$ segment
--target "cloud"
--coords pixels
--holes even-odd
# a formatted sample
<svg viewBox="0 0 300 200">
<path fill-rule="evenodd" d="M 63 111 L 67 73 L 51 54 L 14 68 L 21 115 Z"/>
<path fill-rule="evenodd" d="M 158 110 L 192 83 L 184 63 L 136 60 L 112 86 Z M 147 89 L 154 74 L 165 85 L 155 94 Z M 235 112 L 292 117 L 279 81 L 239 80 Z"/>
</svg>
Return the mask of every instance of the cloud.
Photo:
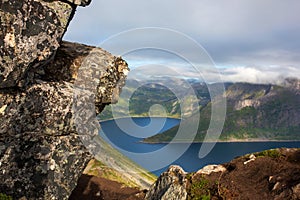
<svg viewBox="0 0 300 200">
<path fill-rule="evenodd" d="M 203 46 L 218 66 L 226 66 L 222 73 L 229 80 L 241 79 L 247 81 L 260 81 L 277 79 L 269 77 L 277 77 L 294 75 L 298 77 L 300 69 L 300 11 L 300 1 L 296 0 L 246 0 L 242 1 L 236 0 L 219 1 L 203 0 L 190 0 L 186 1 L 160 0 L 143 1 L 139 0 L 120 0 L 100 1 L 94 0 L 90 6 L 85 8 L 79 8 L 64 39 L 95 45 L 98 45 L 112 35 L 116 34 L 129 29 L 145 27 L 162 27 L 176 30 L 189 36 Z M 148 40 L 154 44 L 163 44 L 168 49 L 181 49 L 191 59 L 200 61 L 199 54 L 190 44 L 162 34 L 161 37 L 154 37 L 149 33 L 144 33 L 127 39 L 117 40 L 111 45 L 116 49 L 130 46 L 140 40 Z M 167 64 L 171 57 L 165 54 L 155 54 L 146 51 L 138 56 L 139 61 L 153 59 L 159 61 L 165 59 Z M 137 57 L 129 57 L 129 62 L 137 64 Z"/>
<path fill-rule="evenodd" d="M 299 78 L 300 76 L 299 70 L 289 67 L 288 70 L 280 67 L 268 67 L 263 68 L 255 67 L 236 67 L 232 68 L 222 69 L 223 80 L 226 82 L 240 82 L 261 83 L 272 83 L 279 84 L 282 82 L 284 78 L 289 77 L 294 77 L 296 74 Z"/>
</svg>

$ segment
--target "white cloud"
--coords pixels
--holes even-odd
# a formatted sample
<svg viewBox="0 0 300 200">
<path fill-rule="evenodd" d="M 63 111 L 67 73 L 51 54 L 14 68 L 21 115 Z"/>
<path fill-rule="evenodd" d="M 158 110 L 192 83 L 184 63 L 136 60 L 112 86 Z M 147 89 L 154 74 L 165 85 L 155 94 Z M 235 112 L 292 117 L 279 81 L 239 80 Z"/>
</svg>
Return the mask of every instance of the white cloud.
<svg viewBox="0 0 300 200">
<path fill-rule="evenodd" d="M 242 0 L 226 0 L 221 1 L 201 0 L 176 1 L 172 0 L 153 0 L 149 1 L 133 0 L 115 0 L 103 1 L 93 0 L 91 6 L 84 8 L 79 8 L 64 39 L 97 45 L 112 35 L 128 29 L 153 26 L 173 29 L 188 35 L 204 46 L 217 65 L 231 67 L 222 70 L 224 80 L 233 81 L 239 80 L 253 82 L 261 82 L 276 81 L 279 77 L 294 76 L 299 76 L 300 66 L 300 11 L 300 0 Z M 196 58 L 200 55 L 190 45 L 174 40 L 167 40 L 163 38 L 152 38 L 157 43 L 163 43 L 171 49 L 181 49 L 192 58 Z M 119 48 L 129 46 L 141 38 L 149 38 L 146 33 L 133 39 L 115 42 L 115 48 Z M 155 59 L 156 55 L 145 52 L 140 58 L 147 60 Z M 207 77 L 214 77 L 211 72 Z M 163 55 L 158 58 L 165 59 Z M 194 74 L 189 71 L 189 75 Z"/>
<path fill-rule="evenodd" d="M 283 68 L 279 66 L 272 66 L 268 67 L 237 67 L 222 69 L 222 77 L 225 83 L 226 82 L 241 82 L 262 83 L 273 83 L 278 84 L 282 82 L 284 78 L 293 77 L 300 78 L 300 72 L 297 68 L 293 67 L 287 67 Z"/>
</svg>

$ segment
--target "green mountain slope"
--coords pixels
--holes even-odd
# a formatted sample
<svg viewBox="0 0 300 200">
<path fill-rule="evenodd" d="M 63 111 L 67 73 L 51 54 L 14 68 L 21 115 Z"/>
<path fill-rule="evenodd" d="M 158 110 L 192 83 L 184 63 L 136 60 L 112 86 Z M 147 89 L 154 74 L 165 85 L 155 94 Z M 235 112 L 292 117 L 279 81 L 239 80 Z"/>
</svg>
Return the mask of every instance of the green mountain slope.
<svg viewBox="0 0 300 200">
<path fill-rule="evenodd" d="M 299 80 L 288 80 L 283 86 L 251 84 L 247 83 L 239 83 L 231 84 L 226 88 L 227 106 L 227 112 L 224 127 L 220 139 L 221 141 L 244 140 L 300 140 L 300 101 Z M 210 122 L 211 112 L 211 103 L 209 103 L 201 109 L 200 119 L 198 131 L 194 141 L 198 142 L 203 141 Z M 163 133 L 151 137 L 144 140 L 144 142 L 166 142 L 171 141 L 176 134 L 179 126 L 177 126 Z M 184 123 L 191 123 L 188 125 L 193 126 L 193 119 Z M 185 141 L 182 137 L 181 141 Z"/>
<path fill-rule="evenodd" d="M 165 113 L 167 117 L 177 118 L 181 118 L 181 114 L 180 99 L 184 98 L 189 102 L 190 93 L 190 89 L 192 88 L 197 98 L 196 103 L 194 100 L 190 100 L 192 104 L 196 104 L 198 109 L 206 105 L 210 100 L 210 96 L 206 85 L 198 82 L 195 83 L 190 80 L 186 80 L 169 78 L 165 78 L 161 80 L 157 80 L 150 82 L 145 82 L 141 81 L 129 80 L 126 82 L 126 86 L 122 90 L 122 94 L 119 99 L 118 103 L 116 105 L 110 105 L 105 108 L 99 116 L 99 120 L 105 120 L 109 119 L 122 117 L 126 117 L 126 110 L 129 109 L 129 115 L 133 117 L 144 117 L 149 116 L 149 111 L 153 105 L 160 105 L 165 108 Z M 194 109 L 192 106 L 191 108 L 186 110 L 187 113 L 192 113 Z M 153 115 L 161 116 L 163 112 L 159 112 L 159 110 Z M 112 113 L 112 106 L 114 108 Z M 129 104 L 127 102 L 129 98 Z"/>
<path fill-rule="evenodd" d="M 224 84 L 227 107 L 226 117 L 224 127 L 220 139 L 221 141 L 244 140 L 300 140 L 300 81 L 296 79 L 287 79 L 282 85 L 239 83 L 228 83 Z M 180 118 L 182 114 L 180 98 L 183 98 L 192 105 L 186 112 L 190 115 L 200 110 L 200 119 L 199 123 L 191 117 L 190 119 L 181 121 L 186 124 L 186 127 L 193 127 L 198 126 L 198 130 L 194 141 L 203 141 L 210 123 L 211 113 L 211 101 L 209 91 L 207 85 L 192 80 L 183 80 L 177 79 L 165 78 L 150 82 L 140 82 L 133 80 L 129 80 L 123 90 L 122 94 L 113 115 L 109 105 L 99 116 L 100 120 L 122 117 L 129 117 L 124 114 L 129 106 L 129 112 L 130 116 L 139 117 L 149 116 L 149 111 L 153 105 L 158 104 L 164 107 L 166 116 Z M 144 142 L 170 142 L 176 134 L 179 126 L 177 126 L 161 134 L 145 139 Z M 154 115 L 159 116 L 163 113 L 159 106 Z M 190 91 L 191 87 L 197 98 L 192 100 Z M 189 83 L 190 89 L 184 85 L 184 81 Z M 178 138 L 178 142 L 185 141 L 185 138 Z M 128 105 L 124 99 L 130 99 Z M 189 133 L 188 128 L 185 131 Z M 210 87 L 214 87 L 213 83 Z"/>
</svg>

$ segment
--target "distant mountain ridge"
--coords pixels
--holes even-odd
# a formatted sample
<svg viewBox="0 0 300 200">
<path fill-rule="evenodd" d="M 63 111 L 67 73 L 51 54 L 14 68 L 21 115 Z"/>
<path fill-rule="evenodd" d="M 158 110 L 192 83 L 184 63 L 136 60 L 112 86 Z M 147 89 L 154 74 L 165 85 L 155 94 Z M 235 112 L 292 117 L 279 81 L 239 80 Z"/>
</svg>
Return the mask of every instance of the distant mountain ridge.
<svg viewBox="0 0 300 200">
<path fill-rule="evenodd" d="M 220 139 L 222 141 L 257 140 L 300 140 L 300 81 L 297 79 L 288 78 L 281 85 L 265 84 L 239 83 L 225 83 L 224 85 L 226 98 L 227 104 L 227 112 L 224 127 Z M 167 117 L 180 117 L 180 103 L 176 97 L 171 91 L 170 87 L 180 84 L 180 80 L 174 81 L 175 80 L 166 79 L 169 88 L 163 87 L 164 83 L 159 84 L 155 82 L 144 84 L 134 92 L 130 100 L 129 111 L 134 116 L 147 116 L 150 107 L 154 104 L 159 104 L 165 107 L 167 112 Z M 199 128 L 195 140 L 197 142 L 203 141 L 210 123 L 211 111 L 211 101 L 207 85 L 200 82 L 190 81 L 191 86 L 195 92 L 197 98 L 197 102 L 191 102 L 191 104 L 198 104 L 198 110 L 200 110 L 200 117 Z M 170 142 L 177 132 L 179 126 L 177 126 L 165 132 L 151 137 L 144 140 L 144 142 Z M 187 88 L 182 88 L 177 90 L 177 96 L 183 96 L 187 94 Z M 132 88 L 134 83 L 131 80 L 123 92 Z M 191 114 L 195 111 L 191 108 Z M 103 114 L 108 113 L 107 109 Z M 185 137 L 179 140 L 184 141 Z M 211 83 L 210 87 L 214 87 Z"/>
</svg>

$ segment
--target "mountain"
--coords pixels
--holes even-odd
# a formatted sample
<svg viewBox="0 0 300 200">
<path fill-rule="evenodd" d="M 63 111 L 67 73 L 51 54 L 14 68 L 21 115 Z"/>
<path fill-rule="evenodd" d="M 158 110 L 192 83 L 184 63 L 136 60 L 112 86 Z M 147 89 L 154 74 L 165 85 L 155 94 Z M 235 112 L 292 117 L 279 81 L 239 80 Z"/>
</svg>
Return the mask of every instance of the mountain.
<svg viewBox="0 0 300 200">
<path fill-rule="evenodd" d="M 225 94 L 227 101 L 227 109 L 225 122 L 220 139 L 221 141 L 244 140 L 300 140 L 300 105 L 299 107 L 300 99 L 299 80 L 295 79 L 287 79 L 282 86 L 268 84 L 270 85 L 243 83 L 238 83 L 228 84 L 226 88 Z M 210 122 L 211 112 L 211 102 L 201 109 L 200 114 L 201 118 L 199 124 L 199 128 L 196 136 L 195 141 L 202 141 L 204 138 Z M 178 131 L 179 125 L 161 134 L 145 139 L 145 142 L 164 142 L 171 141 Z M 192 122 L 187 122 L 192 124 Z"/>
<path fill-rule="evenodd" d="M 210 101 L 210 96 L 206 84 L 198 82 L 192 79 L 188 80 L 175 78 L 166 77 L 150 81 L 127 80 L 124 88 L 123 86 L 122 92 L 117 104 L 114 107 L 113 114 L 111 105 L 107 106 L 98 117 L 101 120 L 105 120 L 122 117 L 130 117 L 126 113 L 127 108 L 131 117 L 145 117 L 149 116 L 149 111 L 152 106 L 158 104 L 165 108 L 165 113 L 158 109 L 152 111 L 155 116 L 163 116 L 164 113 L 167 117 L 180 118 L 181 115 L 180 99 L 184 99 L 194 106 L 186 109 L 186 114 L 193 113 L 195 109 L 199 109 L 207 105 Z M 193 94 L 196 98 L 191 98 Z M 194 95 L 191 91 L 196 93 Z M 129 103 L 127 102 L 129 98 Z"/>
<path fill-rule="evenodd" d="M 289 78 L 279 85 L 267 84 L 237 83 L 225 83 L 224 85 L 226 100 L 226 117 L 223 130 L 219 140 L 223 141 L 244 140 L 300 140 L 300 114 L 300 81 L 297 79 Z M 99 118 L 102 120 L 120 117 L 126 117 L 125 112 L 128 107 L 131 116 L 139 117 L 144 116 L 149 116 L 149 110 L 153 105 L 158 104 L 164 107 L 166 116 L 180 118 L 181 114 L 181 100 L 182 98 L 191 105 L 183 114 L 192 116 L 200 110 L 200 122 L 194 122 L 193 117 L 188 120 L 183 120 L 187 127 L 198 126 L 198 130 L 195 139 L 196 142 L 203 141 L 210 123 L 212 102 L 208 88 L 216 87 L 218 83 L 207 85 L 203 83 L 192 80 L 186 80 L 170 78 L 158 80 L 150 82 L 145 82 L 133 80 L 129 80 L 123 89 L 123 93 L 129 101 L 129 106 L 121 95 L 117 108 L 113 113 L 117 115 L 112 115 L 111 108 L 107 107 L 101 114 Z M 144 142 L 169 142 L 176 135 L 179 125 L 163 133 L 151 137 L 144 140 Z M 154 115 L 159 116 L 162 114 L 161 107 L 159 107 L 154 111 Z M 192 98 L 191 89 L 197 98 Z M 184 83 L 189 83 L 189 89 Z M 181 137 L 180 142 L 186 139 Z M 125 95 L 133 94 L 129 97 Z M 218 99 L 217 95 L 214 99 Z"/>
</svg>

